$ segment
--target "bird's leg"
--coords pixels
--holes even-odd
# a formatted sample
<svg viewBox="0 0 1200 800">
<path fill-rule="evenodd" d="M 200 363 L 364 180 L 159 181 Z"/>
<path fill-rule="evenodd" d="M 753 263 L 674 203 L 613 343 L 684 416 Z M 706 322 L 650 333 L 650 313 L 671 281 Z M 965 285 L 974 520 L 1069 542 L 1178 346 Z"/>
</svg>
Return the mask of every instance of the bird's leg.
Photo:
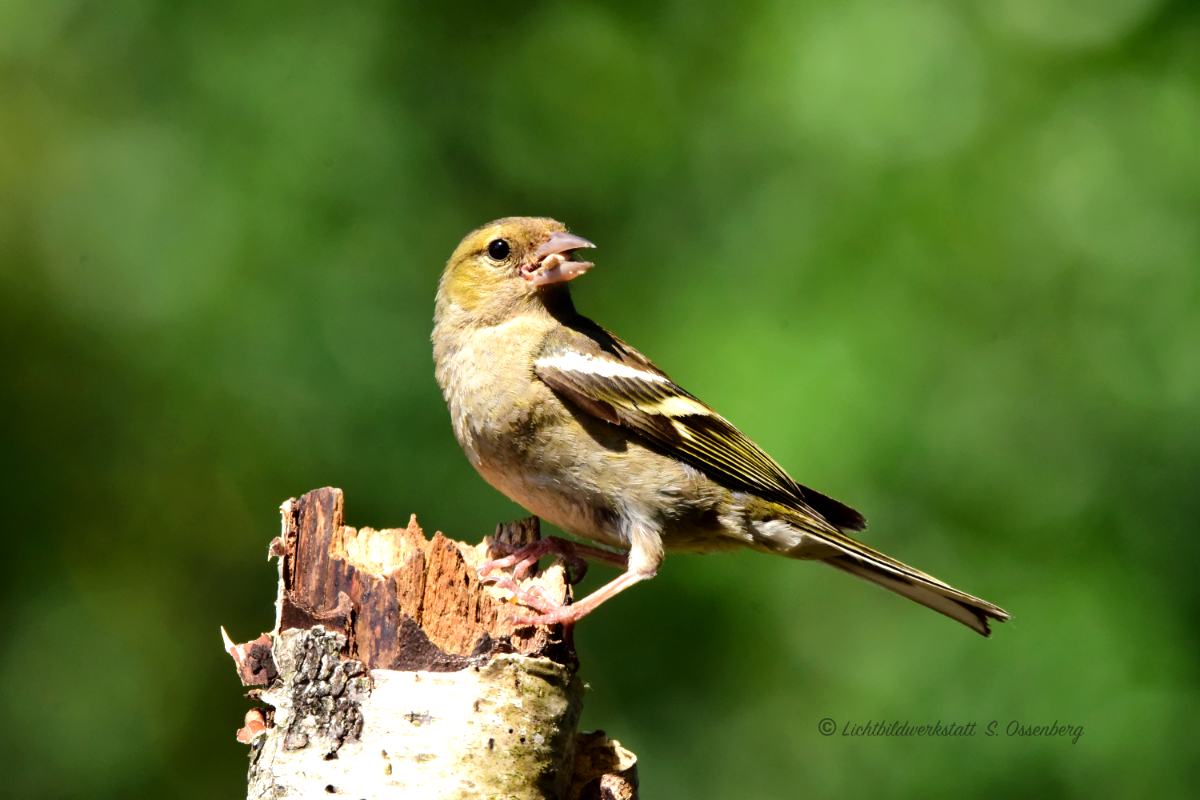
<svg viewBox="0 0 1200 800">
<path fill-rule="evenodd" d="M 623 569 L 627 568 L 628 558 L 623 554 L 573 542 L 559 537 L 552 536 L 523 546 L 517 547 L 497 542 L 491 545 L 491 549 L 505 553 L 504 557 L 483 563 L 478 569 L 480 576 L 485 577 L 494 570 L 512 567 L 514 576 L 521 578 L 544 556 L 551 555 L 562 557 L 569 567 L 569 584 L 578 583 L 587 572 L 587 558 L 615 565 Z"/>
<path fill-rule="evenodd" d="M 516 546 L 501 542 L 493 542 L 488 551 L 498 551 L 504 554 L 501 558 L 486 562 L 480 566 L 478 570 L 481 577 L 486 577 L 492 570 L 512 568 L 513 575 L 520 580 L 529 576 L 538 561 L 555 550 L 555 536 L 524 545 Z M 571 569 L 586 571 L 586 564 L 572 554 L 569 558 L 565 553 L 561 553 Z M 558 548 L 565 551 L 567 548 Z"/>
<path fill-rule="evenodd" d="M 568 578 L 569 583 L 577 583 L 587 572 L 587 557 L 627 569 L 628 557 L 624 554 L 576 543 L 559 537 L 549 537 L 520 547 L 497 542 L 492 544 L 491 549 L 506 553 L 504 557 L 486 562 L 477 569 L 483 582 L 511 592 L 518 601 L 543 615 L 550 615 L 560 610 L 563 606 L 546 598 L 538 586 L 528 590 L 521 586 L 516 580 L 524 577 L 536 564 L 539 559 L 547 555 L 555 555 L 563 558 L 569 567 Z M 513 576 L 491 574 L 494 570 L 512 568 Z"/>
<path fill-rule="evenodd" d="M 575 554 L 582 550 L 604 553 L 607 561 L 624 567 L 627 571 L 577 603 L 560 607 L 532 618 L 515 618 L 514 623 L 520 625 L 548 625 L 561 623 L 569 630 L 581 619 L 607 600 L 634 584 L 654 576 L 663 559 L 664 553 L 660 535 L 657 529 L 634 518 L 626 522 L 625 533 L 630 543 L 630 553 L 618 557 L 617 554 L 567 542 L 573 546 Z"/>
<path fill-rule="evenodd" d="M 544 611 L 537 617 L 519 617 L 512 619 L 515 625 L 549 625 L 561 623 L 569 628 L 604 602 L 630 586 L 654 576 L 643 572 L 627 571 L 579 602 L 568 606 L 561 606 L 549 612 Z M 526 604 L 540 611 L 535 605 Z"/>
<path fill-rule="evenodd" d="M 482 576 L 482 580 L 492 586 L 509 591 L 524 605 L 534 609 L 544 614 L 549 614 L 558 610 L 560 605 L 549 600 L 542 594 L 540 587 L 533 587 L 532 591 L 527 590 L 520 586 L 513 578 L 506 575 Z"/>
</svg>

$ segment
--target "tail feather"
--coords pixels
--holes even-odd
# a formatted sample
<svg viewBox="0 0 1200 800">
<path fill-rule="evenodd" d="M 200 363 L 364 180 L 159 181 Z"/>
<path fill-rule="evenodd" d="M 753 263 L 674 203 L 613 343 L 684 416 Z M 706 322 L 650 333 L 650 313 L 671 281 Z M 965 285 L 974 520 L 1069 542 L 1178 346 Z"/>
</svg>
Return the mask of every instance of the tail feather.
<svg viewBox="0 0 1200 800">
<path fill-rule="evenodd" d="M 823 533 L 819 536 L 841 553 L 821 560 L 843 571 L 874 583 L 941 613 L 967 626 L 986 637 L 990 635 L 988 620 L 1007 621 L 1011 616 L 999 607 L 958 590 L 930 576 L 870 548 L 842 534 Z"/>
</svg>

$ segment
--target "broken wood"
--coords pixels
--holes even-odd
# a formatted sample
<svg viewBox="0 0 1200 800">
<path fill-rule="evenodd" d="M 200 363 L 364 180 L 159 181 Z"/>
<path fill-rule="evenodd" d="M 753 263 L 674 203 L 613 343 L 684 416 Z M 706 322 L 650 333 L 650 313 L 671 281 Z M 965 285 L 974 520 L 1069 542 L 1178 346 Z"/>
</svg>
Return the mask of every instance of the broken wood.
<svg viewBox="0 0 1200 800">
<path fill-rule="evenodd" d="M 420 797 L 609 798 L 628 800 L 637 796 L 636 757 L 602 733 L 577 734 L 583 689 L 570 636 L 559 626 L 515 626 L 511 619 L 523 612 L 506 591 L 485 585 L 476 574 L 493 540 L 518 546 L 540 538 L 536 517 L 500 527 L 478 547 L 450 540 L 439 532 L 427 540 L 414 515 L 406 528 L 377 531 L 344 526 L 342 491 L 326 487 L 284 503 L 282 535 L 271 542 L 270 555 L 280 560 L 275 630 L 240 646 L 221 633 L 244 685 L 262 686 L 247 695 L 266 704 L 249 712 L 237 739 L 252 746 L 248 798 L 353 796 L 356 800 L 411 795 Z M 529 576 L 514 576 L 522 587 L 561 603 L 570 599 L 567 571 L 558 562 Z"/>
</svg>

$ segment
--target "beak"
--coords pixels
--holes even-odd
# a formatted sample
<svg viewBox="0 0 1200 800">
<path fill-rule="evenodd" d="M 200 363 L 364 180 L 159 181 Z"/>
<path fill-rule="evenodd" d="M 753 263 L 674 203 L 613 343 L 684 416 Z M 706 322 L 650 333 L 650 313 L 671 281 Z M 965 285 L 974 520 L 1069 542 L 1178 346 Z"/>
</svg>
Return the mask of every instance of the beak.
<svg viewBox="0 0 1200 800">
<path fill-rule="evenodd" d="M 532 286 L 542 286 L 569 281 L 592 268 L 594 264 L 583 261 L 575 261 L 568 258 L 569 254 L 578 249 L 596 247 L 589 240 L 564 232 L 554 232 L 544 244 L 535 252 L 536 264 L 522 268 L 522 275 Z"/>
</svg>

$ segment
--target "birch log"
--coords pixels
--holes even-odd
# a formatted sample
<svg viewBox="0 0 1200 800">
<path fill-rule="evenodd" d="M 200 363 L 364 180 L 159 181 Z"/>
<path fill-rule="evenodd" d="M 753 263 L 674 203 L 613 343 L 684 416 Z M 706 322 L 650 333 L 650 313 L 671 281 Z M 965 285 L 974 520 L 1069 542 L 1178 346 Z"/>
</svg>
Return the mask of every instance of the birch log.
<svg viewBox="0 0 1200 800">
<path fill-rule="evenodd" d="M 480 583 L 476 571 L 493 537 L 474 547 L 436 534 L 428 541 L 413 516 L 406 529 L 358 530 L 344 525 L 342 492 L 326 487 L 283 504 L 283 531 L 269 549 L 280 565 L 275 630 L 245 644 L 235 644 L 221 631 L 244 685 L 262 686 L 247 695 L 264 706 L 250 710 L 237 738 L 251 747 L 248 798 L 272 798 L 527 798 L 631 800 L 637 796 L 636 757 L 601 732 L 577 734 L 583 694 L 573 646 L 561 627 L 513 627 L 508 618 L 525 610 L 509 602 L 508 594 Z M 565 568 L 558 562 L 520 582 L 562 603 L 570 596 Z M 513 545 L 534 541 L 540 536 L 536 517 L 496 528 L 496 538 Z"/>
</svg>

